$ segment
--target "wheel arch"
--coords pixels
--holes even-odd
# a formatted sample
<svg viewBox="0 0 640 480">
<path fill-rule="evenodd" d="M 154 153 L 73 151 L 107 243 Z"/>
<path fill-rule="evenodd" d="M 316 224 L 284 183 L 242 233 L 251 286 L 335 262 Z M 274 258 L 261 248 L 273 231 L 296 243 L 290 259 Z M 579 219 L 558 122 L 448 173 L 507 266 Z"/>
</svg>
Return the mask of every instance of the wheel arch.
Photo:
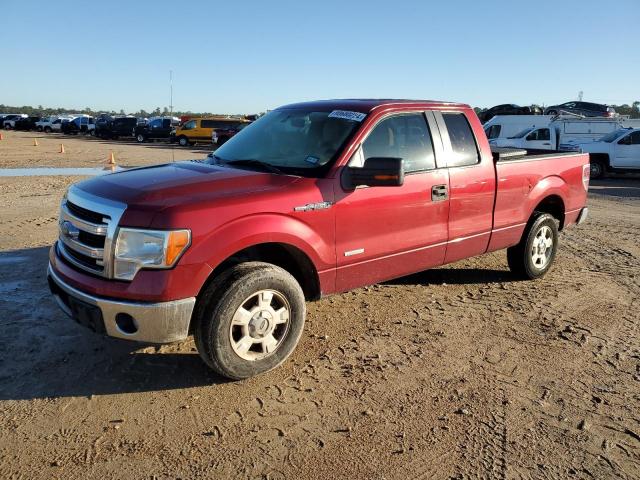
<svg viewBox="0 0 640 480">
<path fill-rule="evenodd" d="M 552 215 L 559 223 L 559 230 L 563 230 L 565 219 L 565 203 L 561 196 L 557 194 L 551 194 L 542 199 L 535 207 L 531 216 L 532 220 L 537 213 L 546 213 Z"/>
<path fill-rule="evenodd" d="M 279 242 L 262 242 L 245 247 L 233 253 L 217 264 L 202 287 L 201 292 L 212 281 L 224 271 L 234 266 L 245 262 L 258 261 L 272 264 L 284 269 L 292 275 L 300 285 L 307 300 L 318 300 L 321 295 L 321 287 L 319 275 L 315 265 L 311 259 L 303 250 L 289 243 Z"/>
</svg>

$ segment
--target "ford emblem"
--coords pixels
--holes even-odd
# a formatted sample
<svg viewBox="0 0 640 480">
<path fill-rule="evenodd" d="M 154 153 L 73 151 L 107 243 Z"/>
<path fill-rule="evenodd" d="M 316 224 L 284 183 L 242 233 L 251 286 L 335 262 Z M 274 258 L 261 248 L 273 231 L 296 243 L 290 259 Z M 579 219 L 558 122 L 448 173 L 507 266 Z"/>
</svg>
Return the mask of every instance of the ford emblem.
<svg viewBox="0 0 640 480">
<path fill-rule="evenodd" d="M 78 238 L 80 232 L 78 228 L 74 226 L 71 222 L 67 221 L 63 221 L 60 225 L 61 230 L 64 235 L 71 238 L 76 239 Z"/>
</svg>

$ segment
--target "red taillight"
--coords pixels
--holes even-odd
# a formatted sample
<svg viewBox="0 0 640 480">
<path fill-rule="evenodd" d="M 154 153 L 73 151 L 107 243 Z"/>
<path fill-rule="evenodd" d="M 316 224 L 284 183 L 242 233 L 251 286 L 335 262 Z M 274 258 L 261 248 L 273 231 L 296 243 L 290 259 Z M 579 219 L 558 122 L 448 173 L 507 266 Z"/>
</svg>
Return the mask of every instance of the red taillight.
<svg viewBox="0 0 640 480">
<path fill-rule="evenodd" d="M 583 185 L 586 191 L 588 191 L 589 182 L 590 176 L 590 164 L 587 164 L 583 166 L 582 180 L 583 184 Z"/>
</svg>

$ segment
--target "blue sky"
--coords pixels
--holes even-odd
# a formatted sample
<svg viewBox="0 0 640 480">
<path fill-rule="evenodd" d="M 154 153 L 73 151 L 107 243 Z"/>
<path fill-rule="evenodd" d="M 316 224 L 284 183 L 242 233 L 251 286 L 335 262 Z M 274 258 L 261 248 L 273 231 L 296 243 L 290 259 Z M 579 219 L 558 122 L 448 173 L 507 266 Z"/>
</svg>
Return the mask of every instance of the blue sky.
<svg viewBox="0 0 640 480">
<path fill-rule="evenodd" d="M 490 106 L 498 103 L 551 104 L 575 99 L 581 90 L 585 100 L 609 103 L 629 103 L 639 99 L 640 57 L 640 0 L 608 2 L 581 0 L 521 2 L 512 0 L 384 1 L 224 1 L 87 1 L 3 1 L 0 20 L 3 43 L 0 53 L 0 103 L 15 105 L 37 105 L 131 111 L 169 106 L 169 70 L 173 70 L 174 109 L 226 113 L 252 113 L 290 102 L 313 99 L 355 97 L 436 99 L 467 102 L 475 106 Z"/>
</svg>

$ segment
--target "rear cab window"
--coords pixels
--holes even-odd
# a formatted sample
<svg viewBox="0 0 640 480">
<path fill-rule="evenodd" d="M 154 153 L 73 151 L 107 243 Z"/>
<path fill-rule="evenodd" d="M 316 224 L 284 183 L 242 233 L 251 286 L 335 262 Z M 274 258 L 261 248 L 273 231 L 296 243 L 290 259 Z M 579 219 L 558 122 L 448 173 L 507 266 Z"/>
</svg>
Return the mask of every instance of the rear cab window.
<svg viewBox="0 0 640 480">
<path fill-rule="evenodd" d="M 445 125 L 447 129 L 452 151 L 447 164 L 448 167 L 454 167 L 469 166 L 478 164 L 480 159 L 479 152 L 475 137 L 465 114 L 461 112 L 441 112 Z"/>
</svg>

